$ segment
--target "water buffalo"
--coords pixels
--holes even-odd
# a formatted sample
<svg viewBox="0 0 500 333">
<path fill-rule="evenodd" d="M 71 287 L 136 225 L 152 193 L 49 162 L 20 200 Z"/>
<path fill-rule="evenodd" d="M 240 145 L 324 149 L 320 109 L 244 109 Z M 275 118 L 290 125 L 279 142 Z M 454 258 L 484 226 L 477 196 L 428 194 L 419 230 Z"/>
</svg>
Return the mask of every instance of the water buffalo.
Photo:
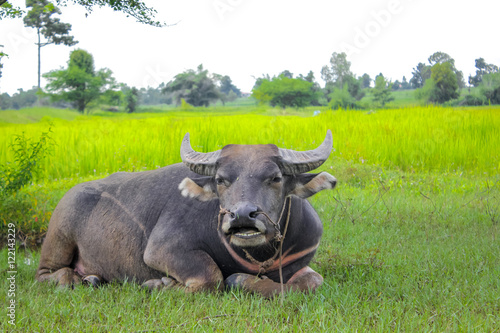
<svg viewBox="0 0 500 333">
<path fill-rule="evenodd" d="M 181 163 L 150 171 L 130 173 L 126 172 L 115 173 L 103 179 L 80 184 L 71 189 L 60 201 L 53 213 L 42 248 L 40 261 L 36 276 L 37 281 L 52 281 L 64 286 L 85 282 L 94 285 L 114 280 L 133 280 L 150 288 L 182 288 L 187 291 L 220 290 L 225 286 L 238 287 L 270 297 L 280 290 L 314 290 L 321 285 L 323 278 L 308 266 L 319 244 L 323 228 L 320 219 L 306 198 L 324 189 L 333 189 L 337 180 L 327 172 L 317 174 L 305 173 L 319 167 L 328 157 L 332 148 L 332 136 L 329 130 L 325 139 L 318 148 L 308 151 L 296 151 L 279 148 L 275 145 L 228 145 L 215 152 L 202 153 L 192 150 L 188 133 L 181 143 Z"/>
</svg>

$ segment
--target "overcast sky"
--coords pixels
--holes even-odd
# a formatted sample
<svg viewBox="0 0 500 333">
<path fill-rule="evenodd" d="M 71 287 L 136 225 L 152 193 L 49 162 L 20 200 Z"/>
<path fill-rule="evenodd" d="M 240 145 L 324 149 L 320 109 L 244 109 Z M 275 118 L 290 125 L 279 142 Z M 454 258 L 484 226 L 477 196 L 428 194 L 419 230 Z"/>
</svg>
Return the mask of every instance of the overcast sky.
<svg viewBox="0 0 500 333">
<path fill-rule="evenodd" d="M 138 87 L 156 87 L 162 82 L 168 82 L 177 74 L 188 69 L 195 69 L 200 63 L 211 72 L 230 76 L 236 86 L 245 92 L 250 92 L 257 76 L 267 73 L 275 76 L 286 69 L 297 75 L 313 71 L 317 80 L 322 84 L 320 72 L 322 66 L 327 65 L 333 52 L 346 52 L 352 64 L 351 69 L 358 77 L 367 72 L 372 78 L 380 72 L 392 80 L 410 79 L 412 70 L 419 62 L 427 62 L 428 56 L 437 51 L 445 52 L 455 59 L 456 67 L 463 71 L 465 79 L 475 72 L 474 60 L 482 56 L 489 63 L 500 65 L 500 45 L 498 41 L 500 2 L 488 0 L 463 1 L 441 0 L 359 0 L 355 1 L 297 0 L 158 0 L 144 2 L 158 10 L 157 19 L 176 26 L 156 28 L 137 23 L 135 19 L 106 8 L 96 8 L 87 18 L 85 8 L 78 6 L 62 7 L 61 21 L 72 24 L 72 33 L 79 42 L 73 47 L 50 45 L 42 48 L 42 74 L 67 65 L 70 51 L 77 48 L 85 49 L 93 55 L 97 69 L 106 67 L 112 70 L 117 81 Z M 3 59 L 3 75 L 0 81 L 0 92 L 15 93 L 18 88 L 29 89 L 37 83 L 37 60 L 36 35 L 34 29 L 25 28 L 21 19 L 5 19 L 0 22 L 0 44 L 9 57 Z M 25 0 L 13 0 L 12 4 L 24 7 Z"/>
</svg>

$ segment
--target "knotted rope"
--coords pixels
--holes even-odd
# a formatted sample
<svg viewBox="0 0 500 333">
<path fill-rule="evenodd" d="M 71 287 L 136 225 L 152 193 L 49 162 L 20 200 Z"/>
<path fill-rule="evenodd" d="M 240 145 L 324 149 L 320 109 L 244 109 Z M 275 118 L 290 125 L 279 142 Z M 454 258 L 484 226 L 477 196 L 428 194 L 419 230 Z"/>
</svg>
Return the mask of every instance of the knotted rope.
<svg viewBox="0 0 500 333">
<path fill-rule="evenodd" d="M 287 196 L 278 220 L 277 222 L 273 221 L 267 213 L 263 212 L 258 212 L 255 214 L 261 214 L 265 216 L 275 229 L 274 239 L 279 245 L 272 257 L 262 262 L 255 259 L 246 249 L 242 249 L 247 259 L 254 264 L 258 265 L 259 269 L 258 275 L 265 274 L 269 268 L 273 265 L 277 256 L 279 259 L 279 273 L 282 297 L 284 294 L 284 287 L 282 269 L 282 265 L 283 245 L 290 221 L 291 205 L 291 196 Z M 218 230 L 221 234 L 221 223 L 222 217 L 226 214 L 231 214 L 231 211 L 225 208 L 221 207 L 218 216 Z M 280 223 L 283 217 L 284 212 L 287 205 L 288 207 L 284 230 L 282 235 L 280 228 Z"/>
</svg>

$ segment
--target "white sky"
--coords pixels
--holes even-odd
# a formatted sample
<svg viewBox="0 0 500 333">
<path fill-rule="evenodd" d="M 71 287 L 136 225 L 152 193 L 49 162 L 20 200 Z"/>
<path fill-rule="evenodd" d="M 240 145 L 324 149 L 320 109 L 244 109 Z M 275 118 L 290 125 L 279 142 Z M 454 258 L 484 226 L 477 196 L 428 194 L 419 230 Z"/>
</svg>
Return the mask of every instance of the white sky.
<svg viewBox="0 0 500 333">
<path fill-rule="evenodd" d="M 352 64 L 351 69 L 358 77 L 367 72 L 372 78 L 380 72 L 392 80 L 401 80 L 404 74 L 410 80 L 412 69 L 420 62 L 425 62 L 433 52 L 442 51 L 454 58 L 457 68 L 463 71 L 465 79 L 475 73 L 474 60 L 482 56 L 489 63 L 500 65 L 500 45 L 498 41 L 500 2 L 488 0 L 463 1 L 441 0 L 359 0 L 355 1 L 297 0 L 178 0 L 144 1 L 158 11 L 157 20 L 179 24 L 171 27 L 156 28 L 137 23 L 135 19 L 106 8 L 96 8 L 86 19 L 84 7 L 77 6 L 62 7 L 61 21 L 72 24 L 72 34 L 80 42 L 73 47 L 50 45 L 42 48 L 42 73 L 67 65 L 70 51 L 77 48 L 85 49 L 93 55 L 97 69 L 106 67 L 112 70 L 117 81 L 138 87 L 157 86 L 172 79 L 175 75 L 187 69 L 195 69 L 200 63 L 211 72 L 230 76 L 237 87 L 246 92 L 250 92 L 256 78 L 266 73 L 277 75 L 286 68 L 296 75 L 313 71 L 317 80 L 322 84 L 320 71 L 323 66 L 328 64 L 332 53 L 346 51 Z M 37 52 L 35 31 L 24 27 L 22 19 L 5 19 L 0 22 L 0 44 L 9 57 L 4 59 L 3 75 L 0 81 L 0 92 L 15 93 L 18 88 L 29 89 L 37 83 Z M 13 0 L 12 4 L 24 7 L 25 0 Z"/>
</svg>

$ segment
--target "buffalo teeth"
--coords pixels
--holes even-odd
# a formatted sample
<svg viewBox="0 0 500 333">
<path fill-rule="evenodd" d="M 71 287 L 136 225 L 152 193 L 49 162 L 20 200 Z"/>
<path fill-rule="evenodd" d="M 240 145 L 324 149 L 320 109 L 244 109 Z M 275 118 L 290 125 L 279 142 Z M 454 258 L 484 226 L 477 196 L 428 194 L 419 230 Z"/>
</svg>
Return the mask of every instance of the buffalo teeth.
<svg viewBox="0 0 500 333">
<path fill-rule="evenodd" d="M 261 235 L 261 232 L 253 232 L 251 233 L 238 233 L 234 234 L 235 236 L 245 238 L 255 237 L 256 236 Z"/>
</svg>

